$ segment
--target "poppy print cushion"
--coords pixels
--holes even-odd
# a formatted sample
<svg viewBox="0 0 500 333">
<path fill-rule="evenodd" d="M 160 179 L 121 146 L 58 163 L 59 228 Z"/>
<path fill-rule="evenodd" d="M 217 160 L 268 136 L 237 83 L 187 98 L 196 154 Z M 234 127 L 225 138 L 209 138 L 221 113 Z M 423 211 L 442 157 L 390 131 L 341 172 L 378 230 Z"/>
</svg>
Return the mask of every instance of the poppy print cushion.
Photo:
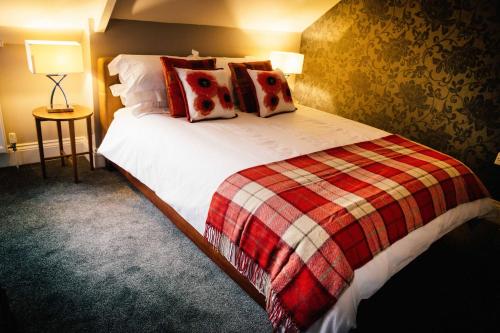
<svg viewBox="0 0 500 333">
<path fill-rule="evenodd" d="M 193 122 L 207 119 L 222 118 L 232 118 L 236 117 L 233 101 L 229 87 L 229 77 L 225 74 L 223 70 L 196 70 L 176 68 L 177 74 L 182 87 L 184 99 L 187 110 L 187 115 L 188 121 Z"/>
<path fill-rule="evenodd" d="M 185 117 L 187 111 L 183 97 L 179 80 L 175 68 L 202 69 L 215 69 L 216 59 L 212 58 L 197 60 L 190 60 L 181 58 L 161 57 L 161 61 L 164 75 L 165 76 L 167 91 L 167 99 L 170 112 L 170 115 L 174 117 Z"/>
<path fill-rule="evenodd" d="M 293 102 L 291 93 L 286 78 L 281 70 L 269 71 L 252 70 L 248 69 L 248 73 L 255 89 L 255 97 L 259 115 L 261 117 L 267 117 L 279 113 L 295 111 L 296 109 Z"/>
<path fill-rule="evenodd" d="M 257 112 L 257 107 L 253 92 L 252 83 L 247 71 L 247 69 L 271 71 L 272 69 L 272 63 L 268 60 L 266 61 L 261 61 L 237 63 L 229 63 L 228 65 L 231 72 L 231 79 L 235 90 L 235 94 L 237 97 L 240 110 L 244 112 Z"/>
</svg>

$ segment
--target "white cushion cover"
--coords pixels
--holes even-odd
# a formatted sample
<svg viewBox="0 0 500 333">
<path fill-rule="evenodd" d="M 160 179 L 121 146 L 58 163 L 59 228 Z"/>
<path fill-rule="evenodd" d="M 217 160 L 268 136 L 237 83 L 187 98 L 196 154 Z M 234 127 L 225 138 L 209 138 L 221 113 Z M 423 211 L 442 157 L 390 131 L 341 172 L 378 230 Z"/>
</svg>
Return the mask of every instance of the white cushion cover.
<svg viewBox="0 0 500 333">
<path fill-rule="evenodd" d="M 266 117 L 280 113 L 294 111 L 296 110 L 286 78 L 281 70 L 265 71 L 246 69 L 251 79 L 254 86 L 257 100 L 259 107 L 259 117 Z M 273 79 L 273 84 L 271 84 L 260 80 L 265 77 Z"/>
<path fill-rule="evenodd" d="M 185 96 L 188 115 L 188 120 L 191 122 L 208 119 L 221 118 L 235 118 L 235 113 L 233 101 L 230 93 L 229 86 L 230 79 L 223 70 L 196 70 L 176 68 Z M 198 77 L 202 79 L 211 78 L 207 84 L 211 87 L 207 89 L 197 85 L 198 81 L 193 78 Z M 205 102 L 210 107 L 203 108 Z"/>
</svg>

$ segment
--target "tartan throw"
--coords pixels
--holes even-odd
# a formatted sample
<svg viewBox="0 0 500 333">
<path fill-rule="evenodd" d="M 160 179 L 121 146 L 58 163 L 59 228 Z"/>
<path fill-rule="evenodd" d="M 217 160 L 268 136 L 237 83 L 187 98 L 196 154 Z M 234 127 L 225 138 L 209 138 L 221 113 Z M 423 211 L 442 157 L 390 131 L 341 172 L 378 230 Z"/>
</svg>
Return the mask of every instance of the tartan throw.
<svg viewBox="0 0 500 333">
<path fill-rule="evenodd" d="M 207 219 L 205 238 L 266 296 L 266 309 L 274 328 L 282 327 L 287 331 L 305 330 L 331 308 L 353 279 L 354 270 L 362 266 L 383 250 L 412 231 L 420 227 L 457 205 L 485 197 L 489 195 L 483 184 L 468 167 L 451 157 L 396 135 L 391 135 L 378 139 L 334 148 L 240 171 L 225 180 L 213 196 Z"/>
</svg>

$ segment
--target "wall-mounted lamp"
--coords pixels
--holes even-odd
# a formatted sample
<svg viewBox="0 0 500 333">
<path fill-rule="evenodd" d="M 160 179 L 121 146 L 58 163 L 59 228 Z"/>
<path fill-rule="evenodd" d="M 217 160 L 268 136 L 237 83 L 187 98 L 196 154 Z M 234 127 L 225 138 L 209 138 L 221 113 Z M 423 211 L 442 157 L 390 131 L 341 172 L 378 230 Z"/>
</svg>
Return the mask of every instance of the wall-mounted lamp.
<svg viewBox="0 0 500 333">
<path fill-rule="evenodd" d="M 285 75 L 297 74 L 301 74 L 302 72 L 303 63 L 304 59 L 304 55 L 299 53 L 290 52 L 272 51 L 270 54 L 270 58 L 273 68 L 282 70 Z"/>
<path fill-rule="evenodd" d="M 83 72 L 83 67 L 82 50 L 81 46 L 78 42 L 70 41 L 54 41 L 32 40 L 26 40 L 25 43 L 29 70 L 35 74 L 44 74 L 55 83 L 51 93 L 49 112 L 70 112 L 74 110 L 68 103 L 66 95 L 61 85 L 61 81 L 70 73 L 79 73 Z M 57 88 L 59 88 L 65 100 L 65 105 L 59 106 L 53 104 L 54 95 Z"/>
<path fill-rule="evenodd" d="M 304 55 L 299 53 L 289 52 L 275 51 L 270 52 L 270 58 L 272 65 L 274 69 L 280 69 L 284 73 L 291 91 L 294 91 L 295 83 L 295 74 L 301 74 L 304 60 Z"/>
</svg>

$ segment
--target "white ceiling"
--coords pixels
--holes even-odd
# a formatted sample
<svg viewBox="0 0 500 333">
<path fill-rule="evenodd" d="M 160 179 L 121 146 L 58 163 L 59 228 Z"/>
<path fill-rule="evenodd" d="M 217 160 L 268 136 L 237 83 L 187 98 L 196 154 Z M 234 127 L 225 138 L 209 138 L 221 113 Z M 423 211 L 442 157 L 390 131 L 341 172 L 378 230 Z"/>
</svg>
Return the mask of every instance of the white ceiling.
<svg viewBox="0 0 500 333">
<path fill-rule="evenodd" d="M 0 27 L 25 28 L 29 29 L 52 30 L 82 30 L 88 28 L 88 18 L 98 19 L 102 13 L 106 0 L 0 0 Z"/>
<path fill-rule="evenodd" d="M 232 27 L 247 29 L 301 32 L 341 0 L 119 0 L 116 4 L 111 18 L 160 22 L 193 24 Z"/>
<path fill-rule="evenodd" d="M 0 32 L 6 28 L 49 30 L 82 30 L 88 28 L 88 19 L 92 18 L 96 22 L 100 22 L 106 6 L 115 5 L 111 18 L 147 21 L 220 26 L 248 29 L 301 32 L 332 7 L 341 0 L 116 0 L 93 0 L 0 0 Z"/>
</svg>

